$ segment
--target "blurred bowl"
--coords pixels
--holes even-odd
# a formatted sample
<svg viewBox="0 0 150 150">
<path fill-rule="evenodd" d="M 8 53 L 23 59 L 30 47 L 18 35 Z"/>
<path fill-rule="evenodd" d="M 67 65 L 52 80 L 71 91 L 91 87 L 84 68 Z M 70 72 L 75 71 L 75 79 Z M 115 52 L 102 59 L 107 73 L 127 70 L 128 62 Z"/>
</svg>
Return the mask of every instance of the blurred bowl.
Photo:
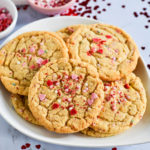
<svg viewBox="0 0 150 150">
<path fill-rule="evenodd" d="M 15 27 L 17 20 L 18 16 L 18 12 L 16 7 L 14 3 L 10 0 L 0 0 L 0 8 L 4 8 L 3 7 L 7 9 L 11 15 L 13 19 L 13 20 L 10 26 L 7 27 L 4 31 L 0 32 L 0 39 L 4 38 L 6 36 L 12 32 Z"/>
<path fill-rule="evenodd" d="M 70 8 L 75 2 L 75 0 L 72 0 L 64 5 L 52 8 L 44 8 L 37 5 L 32 2 L 32 0 L 28 0 L 28 2 L 31 6 L 32 8 L 41 13 L 48 15 L 53 15 L 61 13 Z"/>
</svg>

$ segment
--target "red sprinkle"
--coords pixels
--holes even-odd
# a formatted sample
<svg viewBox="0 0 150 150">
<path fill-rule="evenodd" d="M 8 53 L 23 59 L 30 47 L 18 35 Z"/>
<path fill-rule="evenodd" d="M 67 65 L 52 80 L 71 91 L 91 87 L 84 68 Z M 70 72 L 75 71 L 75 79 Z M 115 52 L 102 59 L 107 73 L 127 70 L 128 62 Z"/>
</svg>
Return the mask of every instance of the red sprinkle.
<svg viewBox="0 0 150 150">
<path fill-rule="evenodd" d="M 130 88 L 129 84 L 125 84 L 124 86 L 127 90 L 128 89 Z"/>
<path fill-rule="evenodd" d="M 92 49 L 88 51 L 87 54 L 89 56 L 91 56 L 94 52 Z"/>
<path fill-rule="evenodd" d="M 106 39 L 107 38 L 109 39 L 113 37 L 110 35 L 106 35 Z"/>
<path fill-rule="evenodd" d="M 39 149 L 41 148 L 41 145 L 35 145 L 36 148 Z"/>
<path fill-rule="evenodd" d="M 99 42 L 101 43 L 99 44 L 103 44 L 107 41 L 103 40 Z"/>
<path fill-rule="evenodd" d="M 123 5 L 120 7 L 124 8 L 127 6 Z"/>
<path fill-rule="evenodd" d="M 47 81 L 47 86 L 49 86 L 53 85 L 53 82 L 50 80 Z"/>
<path fill-rule="evenodd" d="M 133 15 L 136 17 L 138 17 L 138 13 L 137 12 L 133 12 Z"/>
<path fill-rule="evenodd" d="M 27 146 L 23 145 L 22 144 L 21 149 L 26 149 L 26 147 Z"/>
<path fill-rule="evenodd" d="M 101 41 L 101 39 L 99 38 L 94 38 L 92 39 L 94 43 L 95 42 L 96 43 Z"/>
<path fill-rule="evenodd" d="M 26 52 L 26 49 L 24 48 L 20 51 L 24 53 Z"/>
<path fill-rule="evenodd" d="M 42 64 L 43 65 L 44 65 L 48 63 L 48 59 L 47 59 L 43 61 Z"/>
<path fill-rule="evenodd" d="M 35 69 L 36 68 L 35 65 L 33 65 L 29 67 L 31 68 L 29 69 Z"/>
<path fill-rule="evenodd" d="M 143 50 L 145 50 L 145 47 L 143 46 L 140 48 Z"/>
<path fill-rule="evenodd" d="M 109 83 L 104 83 L 104 86 L 111 86 L 111 84 Z"/>
<path fill-rule="evenodd" d="M 78 113 L 77 112 L 75 109 L 73 109 L 70 111 L 70 115 L 74 115 Z"/>
<path fill-rule="evenodd" d="M 26 148 L 29 148 L 31 146 L 29 145 L 31 144 L 27 143 L 25 144 Z"/>
<path fill-rule="evenodd" d="M 59 104 L 58 103 L 54 103 L 52 106 L 52 109 L 56 109 L 59 108 Z"/>
<path fill-rule="evenodd" d="M 111 149 L 113 150 L 117 150 L 117 148 L 115 147 L 113 148 Z"/>
<path fill-rule="evenodd" d="M 99 52 L 97 53 L 103 54 L 103 49 L 100 49 L 96 51 Z"/>
</svg>

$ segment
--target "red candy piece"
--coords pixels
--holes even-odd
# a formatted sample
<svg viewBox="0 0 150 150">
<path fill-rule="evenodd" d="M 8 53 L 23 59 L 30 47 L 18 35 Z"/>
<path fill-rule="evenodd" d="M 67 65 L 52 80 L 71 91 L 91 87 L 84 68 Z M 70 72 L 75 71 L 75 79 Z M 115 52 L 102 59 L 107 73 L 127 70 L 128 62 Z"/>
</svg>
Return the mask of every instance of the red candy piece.
<svg viewBox="0 0 150 150">
<path fill-rule="evenodd" d="M 103 54 L 103 49 L 100 49 L 96 51 L 99 52 L 97 53 Z"/>
<path fill-rule="evenodd" d="M 70 111 L 70 115 L 74 115 L 78 113 L 77 112 L 75 109 L 73 109 Z"/>
<path fill-rule="evenodd" d="M 53 82 L 50 80 L 47 81 L 47 86 L 49 86 L 53 85 Z"/>
<path fill-rule="evenodd" d="M 111 86 L 111 84 L 109 83 L 104 83 L 104 86 Z"/>
<path fill-rule="evenodd" d="M 27 146 L 23 145 L 22 144 L 21 149 L 26 149 L 26 147 Z"/>
<path fill-rule="evenodd" d="M 113 150 L 117 150 L 117 148 L 115 147 L 113 148 L 111 149 Z"/>
<path fill-rule="evenodd" d="M 127 90 L 128 89 L 130 88 L 129 84 L 125 84 L 124 86 Z"/>
<path fill-rule="evenodd" d="M 58 82 L 59 81 L 53 81 L 53 83 L 55 86 Z"/>
<path fill-rule="evenodd" d="M 39 149 L 41 148 L 41 145 L 35 145 L 36 148 Z"/>
<path fill-rule="evenodd" d="M 94 43 L 95 42 L 96 43 L 101 41 L 101 39 L 99 38 L 94 38 L 92 39 Z"/>
<path fill-rule="evenodd" d="M 29 148 L 31 146 L 29 145 L 31 144 L 27 143 L 25 144 L 26 148 Z"/>
<path fill-rule="evenodd" d="M 26 52 L 26 49 L 24 48 L 20 51 L 24 53 Z"/>
<path fill-rule="evenodd" d="M 43 65 L 47 64 L 48 62 L 48 60 L 47 59 L 43 61 L 42 64 Z"/>
<path fill-rule="evenodd" d="M 35 69 L 36 68 L 35 65 L 33 65 L 29 67 L 31 68 L 29 69 Z"/>
<path fill-rule="evenodd" d="M 59 108 L 59 104 L 55 103 L 52 105 L 52 109 L 56 109 Z"/>
<path fill-rule="evenodd" d="M 92 49 L 88 51 L 87 54 L 89 56 L 91 56 L 94 52 Z"/>
<path fill-rule="evenodd" d="M 106 35 L 106 39 L 107 38 L 109 39 L 113 37 L 109 35 Z"/>
<path fill-rule="evenodd" d="M 103 40 L 99 42 L 101 43 L 99 44 L 103 44 L 107 41 Z"/>
</svg>

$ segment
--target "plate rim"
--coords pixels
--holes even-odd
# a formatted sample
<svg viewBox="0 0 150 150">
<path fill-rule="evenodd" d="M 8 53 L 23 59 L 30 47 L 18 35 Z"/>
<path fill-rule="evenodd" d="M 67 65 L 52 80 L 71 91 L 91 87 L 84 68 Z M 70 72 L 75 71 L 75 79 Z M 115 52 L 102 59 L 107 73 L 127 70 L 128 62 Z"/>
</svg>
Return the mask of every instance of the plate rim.
<svg viewBox="0 0 150 150">
<path fill-rule="evenodd" d="M 96 146 L 90 145 L 86 145 L 83 143 L 71 144 L 73 143 L 65 143 L 62 141 L 58 141 L 55 139 L 50 138 L 48 139 L 44 137 L 44 138 L 39 136 L 38 134 L 38 136 L 35 134 L 30 133 L 26 133 L 23 129 L 24 128 L 19 128 L 19 129 L 10 121 L 9 120 L 8 118 L 7 120 L 7 115 L 3 114 L 0 109 L 0 116 L 9 124 L 14 128 L 23 134 L 29 137 L 43 142 L 48 143 L 59 145 L 65 146 L 76 147 L 80 147 L 95 148 L 99 148 L 119 146 L 127 146 L 131 145 L 142 144 L 149 143 L 150 141 L 150 139 L 148 139 L 144 141 L 140 142 L 136 142 L 127 144 L 119 144 L 115 145 L 111 144 L 108 143 L 106 146 L 106 144 L 102 146 L 103 145 L 94 145 Z M 55 17 L 49 18 L 49 17 L 32 22 L 26 25 L 25 25 L 17 30 L 13 33 L 7 38 L 4 41 L 0 46 L 0 48 L 9 41 L 10 41 L 12 36 L 15 34 L 15 38 L 16 37 L 16 33 L 18 36 L 19 34 L 17 34 L 18 32 L 24 28 L 33 24 L 39 22 L 49 19 L 49 20 L 53 20 L 61 18 L 62 20 L 62 18 L 66 18 L 70 19 L 68 18 L 75 19 L 73 18 L 80 19 L 81 19 L 94 22 L 97 23 L 103 23 L 101 22 L 100 21 L 89 18 L 82 17 L 76 16 L 57 16 Z M 149 82 L 150 80 L 150 75 L 146 66 L 146 64 L 143 58 L 140 55 L 141 62 L 143 63 L 144 67 L 145 70 L 148 77 Z"/>
</svg>

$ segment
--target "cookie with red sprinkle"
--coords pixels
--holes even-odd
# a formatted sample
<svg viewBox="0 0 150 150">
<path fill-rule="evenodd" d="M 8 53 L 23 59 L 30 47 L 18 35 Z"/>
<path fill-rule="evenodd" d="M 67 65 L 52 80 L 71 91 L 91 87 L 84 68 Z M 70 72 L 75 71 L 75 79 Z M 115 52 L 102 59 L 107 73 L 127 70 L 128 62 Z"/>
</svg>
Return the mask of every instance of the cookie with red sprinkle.
<svg viewBox="0 0 150 150">
<path fill-rule="evenodd" d="M 67 42 L 68 38 L 80 27 L 83 25 L 71 25 L 73 26 L 69 26 L 59 30 L 58 32 L 57 30 L 57 34 L 62 38 L 63 38 L 64 41 Z"/>
<path fill-rule="evenodd" d="M 90 126 L 100 112 L 100 107 L 104 98 L 103 85 L 102 81 L 98 78 L 98 74 L 95 68 L 88 64 L 75 60 L 62 59 L 50 62 L 41 68 L 34 77 L 31 83 L 29 90 L 29 106 L 35 118 L 37 118 L 42 125 L 50 131 L 54 131 L 58 133 L 72 133 L 80 131 Z"/>
<path fill-rule="evenodd" d="M 136 67 L 139 56 L 139 52 L 137 47 L 134 41 L 133 40 L 126 32 L 119 28 L 111 25 L 101 24 L 93 24 L 91 25 L 86 25 L 79 28 L 71 35 L 67 41 L 67 43 L 69 50 L 70 55 L 72 59 L 77 59 L 87 63 L 89 63 L 96 67 L 98 72 L 101 79 L 105 81 L 113 81 L 118 80 L 127 75 L 131 73 L 135 68 Z"/>
<path fill-rule="evenodd" d="M 63 57 L 68 58 L 68 50 L 65 43 L 62 38 L 61 38 L 55 33 L 48 32 L 44 31 L 35 31 L 31 32 L 23 33 L 12 40 L 0 49 L 0 78 L 6 89 L 12 93 L 17 94 L 24 95 L 28 95 L 28 89 L 31 81 L 36 72 L 40 69 L 39 68 L 47 63 L 51 60 L 55 60 L 59 59 Z"/>
<path fill-rule="evenodd" d="M 34 118 L 28 106 L 28 97 L 26 96 L 21 96 L 16 94 L 12 94 L 11 97 L 11 101 L 15 111 L 16 111 L 19 116 L 20 116 L 25 120 L 31 123 L 36 125 L 40 125 L 38 121 Z"/>
<path fill-rule="evenodd" d="M 104 82 L 104 99 L 103 104 L 101 108 L 101 110 L 97 118 L 90 127 L 82 131 L 83 133 L 88 135 L 90 136 L 101 137 L 112 136 L 120 133 L 123 132 L 128 129 L 137 124 L 142 118 L 146 109 L 147 98 L 146 97 L 145 90 L 139 77 L 138 78 L 135 74 L 131 73 L 131 74 L 120 80 L 113 82 Z"/>
</svg>

